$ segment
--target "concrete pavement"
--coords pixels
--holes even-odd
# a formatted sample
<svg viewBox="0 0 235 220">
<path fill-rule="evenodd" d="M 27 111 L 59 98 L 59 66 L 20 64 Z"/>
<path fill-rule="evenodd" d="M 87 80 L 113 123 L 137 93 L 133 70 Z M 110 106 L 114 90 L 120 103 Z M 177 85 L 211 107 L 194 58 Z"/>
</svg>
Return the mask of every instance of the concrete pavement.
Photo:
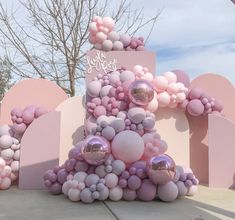
<svg viewBox="0 0 235 220">
<path fill-rule="evenodd" d="M 235 191 L 222 189 L 214 189 L 203 186 L 199 186 L 199 192 L 193 197 L 188 197 L 176 200 L 172 203 L 165 203 L 160 201 L 146 202 L 137 201 L 127 202 L 123 201 L 115 202 L 110 201 L 102 202 L 96 202 L 92 204 L 74 203 L 70 201 L 62 195 L 56 196 L 52 196 L 45 191 L 35 190 L 20 190 L 14 187 L 6 191 L 0 191 L 0 220 L 67 220 L 83 219 L 96 220 L 100 219 L 105 220 L 119 219 L 126 220 L 150 220 L 152 219 L 169 220 L 228 220 L 235 219 Z"/>
</svg>

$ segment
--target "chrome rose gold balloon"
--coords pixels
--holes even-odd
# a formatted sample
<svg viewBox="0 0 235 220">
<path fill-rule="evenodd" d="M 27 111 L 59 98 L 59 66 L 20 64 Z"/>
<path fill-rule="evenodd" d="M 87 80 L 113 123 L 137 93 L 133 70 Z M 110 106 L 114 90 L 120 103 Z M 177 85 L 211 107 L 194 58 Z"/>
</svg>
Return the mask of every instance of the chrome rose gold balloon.
<svg viewBox="0 0 235 220">
<path fill-rule="evenodd" d="M 149 104 L 149 103 L 154 97 L 154 89 L 150 83 L 146 80 L 136 80 L 130 84 L 128 88 L 128 93 L 130 100 L 134 103 L 138 105 L 144 106 Z"/>
<path fill-rule="evenodd" d="M 161 155 L 152 157 L 147 163 L 147 172 L 148 176 L 153 183 L 158 184 L 164 184 L 173 179 L 175 175 L 176 170 L 175 167 L 175 163 L 173 159 L 169 156 L 165 154 L 163 154 Z"/>
<path fill-rule="evenodd" d="M 99 165 L 103 163 L 111 153 L 110 143 L 104 138 L 99 136 L 90 136 L 88 137 L 87 137 L 83 144 L 81 151 L 83 157 L 86 162 L 92 165 Z"/>
</svg>

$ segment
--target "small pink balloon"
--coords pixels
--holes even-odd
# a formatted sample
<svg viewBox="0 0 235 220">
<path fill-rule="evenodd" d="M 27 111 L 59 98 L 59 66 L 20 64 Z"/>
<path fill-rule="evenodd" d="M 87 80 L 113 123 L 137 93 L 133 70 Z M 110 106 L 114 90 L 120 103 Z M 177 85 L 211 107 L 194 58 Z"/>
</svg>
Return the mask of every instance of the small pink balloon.
<svg viewBox="0 0 235 220">
<path fill-rule="evenodd" d="M 107 39 L 107 35 L 102 32 L 98 32 L 96 35 L 96 40 L 98 43 L 102 43 L 103 42 Z"/>
<path fill-rule="evenodd" d="M 103 21 L 103 25 L 107 28 L 108 28 L 110 32 L 113 28 L 115 23 L 115 21 L 110 17 L 105 17 L 101 20 Z"/>
<path fill-rule="evenodd" d="M 176 73 L 170 72 L 165 72 L 164 75 L 167 79 L 169 84 L 172 83 L 176 83 L 177 82 L 177 78 L 175 74 Z"/>
<path fill-rule="evenodd" d="M 138 51 L 145 51 L 145 47 L 143 46 L 139 46 L 135 49 Z"/>
<path fill-rule="evenodd" d="M 195 87 L 191 89 L 189 93 L 189 97 L 191 100 L 194 99 L 200 99 L 203 93 L 203 90 L 201 88 Z"/>
<path fill-rule="evenodd" d="M 27 127 L 24 123 L 18 124 L 14 123 L 13 126 L 13 130 L 18 134 L 23 134 L 25 131 Z"/>
<path fill-rule="evenodd" d="M 144 179 L 142 183 L 140 188 L 137 191 L 137 196 L 140 200 L 147 201 L 152 201 L 156 196 L 157 189 L 156 185 L 155 185 L 148 179 Z"/>
<path fill-rule="evenodd" d="M 102 47 L 104 51 L 111 51 L 113 49 L 113 45 L 112 41 L 108 40 L 104 40 L 102 44 Z"/>
<path fill-rule="evenodd" d="M 34 111 L 30 110 L 25 110 L 22 115 L 23 121 L 26 125 L 30 124 L 34 119 Z"/>
<path fill-rule="evenodd" d="M 92 35 L 91 36 L 90 34 L 88 39 L 91 44 L 95 44 L 96 42 L 96 37 Z"/>
<path fill-rule="evenodd" d="M 120 36 L 117 32 L 113 31 L 109 33 L 108 34 L 108 40 L 111 40 L 112 42 L 119 41 L 120 37 Z"/>
<path fill-rule="evenodd" d="M 102 115 L 106 115 L 106 108 L 103 106 L 97 106 L 94 110 L 94 116 L 97 118 Z"/>
<path fill-rule="evenodd" d="M 158 76 L 154 78 L 153 83 L 154 87 L 157 92 L 162 92 L 166 90 L 168 86 L 168 81 L 166 77 L 164 76 Z"/>
<path fill-rule="evenodd" d="M 121 35 L 120 36 L 120 40 L 123 44 L 125 48 L 126 47 L 130 44 L 131 40 L 131 37 L 129 35 L 125 34 Z"/>
<path fill-rule="evenodd" d="M 164 92 L 160 93 L 157 95 L 158 103 L 160 107 L 165 107 L 169 105 L 170 103 L 170 96 L 167 92 Z"/>
<path fill-rule="evenodd" d="M 202 104 L 200 100 L 196 99 L 194 99 L 190 101 L 187 106 L 187 110 L 190 115 L 195 116 L 201 116 L 199 115 L 203 114 L 204 110 L 205 109 L 203 104 Z"/>
<path fill-rule="evenodd" d="M 2 179 L 0 185 L 0 189 L 5 190 L 9 188 L 10 188 L 11 184 L 11 179 L 8 177 L 6 177 Z"/>
<path fill-rule="evenodd" d="M 15 108 L 13 108 L 11 112 L 11 116 L 15 116 L 14 115 L 18 117 L 21 117 L 22 115 L 22 109 L 21 109 L 17 107 Z"/>
<path fill-rule="evenodd" d="M 113 50 L 118 50 L 119 51 L 123 50 L 124 47 L 122 42 L 120 41 L 115 41 L 113 44 Z"/>
<path fill-rule="evenodd" d="M 89 32 L 93 34 L 96 34 L 97 32 L 98 31 L 96 22 L 91 22 L 89 25 Z"/>
</svg>

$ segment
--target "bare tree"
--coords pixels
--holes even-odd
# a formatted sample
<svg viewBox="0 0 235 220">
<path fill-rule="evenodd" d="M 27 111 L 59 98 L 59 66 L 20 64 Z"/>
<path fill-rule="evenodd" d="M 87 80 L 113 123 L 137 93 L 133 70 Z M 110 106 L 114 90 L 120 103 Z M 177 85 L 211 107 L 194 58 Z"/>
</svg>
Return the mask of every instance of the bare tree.
<svg viewBox="0 0 235 220">
<path fill-rule="evenodd" d="M 145 18 L 143 13 L 143 9 L 132 9 L 131 4 L 127 0 L 115 1 L 115 8 L 110 8 L 111 0 L 25 0 L 20 2 L 27 14 L 27 21 L 19 21 L 15 15 L 15 11 L 10 11 L 0 3 L 0 36 L 1 44 L 5 51 L 6 56 L 11 66 L 12 73 L 20 77 L 25 78 L 39 77 L 48 79 L 57 83 L 69 96 L 75 96 L 76 89 L 84 78 L 85 68 L 85 56 L 86 52 L 89 48 L 88 41 L 88 30 L 89 24 L 94 15 L 104 16 L 111 15 L 116 22 L 117 26 L 117 31 L 124 33 L 128 33 L 133 36 L 137 31 L 146 26 L 149 26 L 148 38 L 153 29 L 159 14 L 159 11 L 151 17 Z"/>
<path fill-rule="evenodd" d="M 1 58 L 0 63 L 0 101 L 1 101 L 6 91 L 10 88 L 11 84 L 10 85 L 11 73 L 10 68 L 11 68 L 9 63 L 6 57 L 2 57 L 4 58 Z"/>
</svg>

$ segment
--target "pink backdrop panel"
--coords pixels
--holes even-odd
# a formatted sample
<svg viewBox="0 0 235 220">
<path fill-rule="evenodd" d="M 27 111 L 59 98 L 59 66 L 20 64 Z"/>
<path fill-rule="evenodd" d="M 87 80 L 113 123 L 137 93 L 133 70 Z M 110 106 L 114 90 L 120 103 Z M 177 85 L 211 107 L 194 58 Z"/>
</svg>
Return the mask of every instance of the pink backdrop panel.
<svg viewBox="0 0 235 220">
<path fill-rule="evenodd" d="M 177 165 L 181 165 L 186 167 L 190 167 L 189 160 L 189 127 L 187 118 L 185 114 L 185 112 L 178 108 L 174 109 L 170 108 L 159 108 L 155 114 L 156 116 L 156 123 L 155 127 L 157 131 L 161 136 L 162 139 L 166 141 L 168 145 L 168 149 L 166 153 L 172 157 L 176 163 Z"/>
<path fill-rule="evenodd" d="M 198 117 L 194 117 L 187 115 L 189 121 L 190 133 L 191 136 L 190 141 L 190 165 L 196 175 L 202 183 L 208 183 L 209 170 L 208 169 L 209 165 L 208 156 L 209 158 L 208 151 L 208 133 L 207 135 L 208 127 L 208 118 L 205 116 Z M 196 87 L 200 87 L 212 97 L 218 99 L 224 103 L 224 107 L 223 114 L 229 119 L 235 122 L 235 111 L 233 111 L 234 105 L 232 101 L 235 97 L 235 91 L 233 86 L 227 79 L 220 75 L 214 74 L 208 73 L 210 74 L 205 74 L 201 75 L 193 80 L 191 84 L 191 88 Z"/>
<path fill-rule="evenodd" d="M 209 115 L 209 131 L 208 129 L 209 136 L 209 187 L 235 188 L 235 144 L 234 146 L 235 140 L 235 124 L 229 120 L 223 117 L 214 115 Z"/>
<path fill-rule="evenodd" d="M 60 164 L 64 163 L 67 159 L 69 150 L 80 141 L 84 139 L 84 127 L 85 113 L 85 109 L 83 105 L 83 101 L 84 97 L 82 96 L 76 96 L 67 99 L 59 105 L 56 109 L 56 111 L 60 112 L 61 116 L 60 131 L 60 149 L 59 164 Z"/>
<path fill-rule="evenodd" d="M 126 52 L 120 51 L 114 51 L 106 52 L 94 50 L 90 50 L 92 51 L 87 52 L 87 65 L 86 82 L 89 82 L 96 76 L 100 73 L 103 74 L 110 71 L 114 70 L 115 68 L 120 69 L 118 68 L 124 67 L 130 70 L 132 70 L 135 65 L 141 65 L 148 68 L 151 73 L 155 73 L 156 69 L 156 55 L 154 52 L 144 51 L 124 51 Z"/>
<path fill-rule="evenodd" d="M 60 134 L 60 113 L 52 111 L 48 113 L 33 121 L 33 122 L 27 129 L 21 140 L 21 150 L 20 163 L 19 184 L 19 188 L 24 189 L 44 189 L 43 180 L 43 176 L 46 170 L 50 169 L 59 164 L 59 156 Z"/>
<path fill-rule="evenodd" d="M 2 101 L 1 107 L 0 124 L 11 124 L 10 111 L 15 107 L 19 107 L 23 108 L 29 105 L 35 105 L 44 107 L 50 110 L 55 108 L 58 104 L 67 99 L 66 93 L 58 86 L 54 83 L 50 81 L 43 79 L 28 79 L 20 82 L 15 85 L 7 92 Z"/>
</svg>

